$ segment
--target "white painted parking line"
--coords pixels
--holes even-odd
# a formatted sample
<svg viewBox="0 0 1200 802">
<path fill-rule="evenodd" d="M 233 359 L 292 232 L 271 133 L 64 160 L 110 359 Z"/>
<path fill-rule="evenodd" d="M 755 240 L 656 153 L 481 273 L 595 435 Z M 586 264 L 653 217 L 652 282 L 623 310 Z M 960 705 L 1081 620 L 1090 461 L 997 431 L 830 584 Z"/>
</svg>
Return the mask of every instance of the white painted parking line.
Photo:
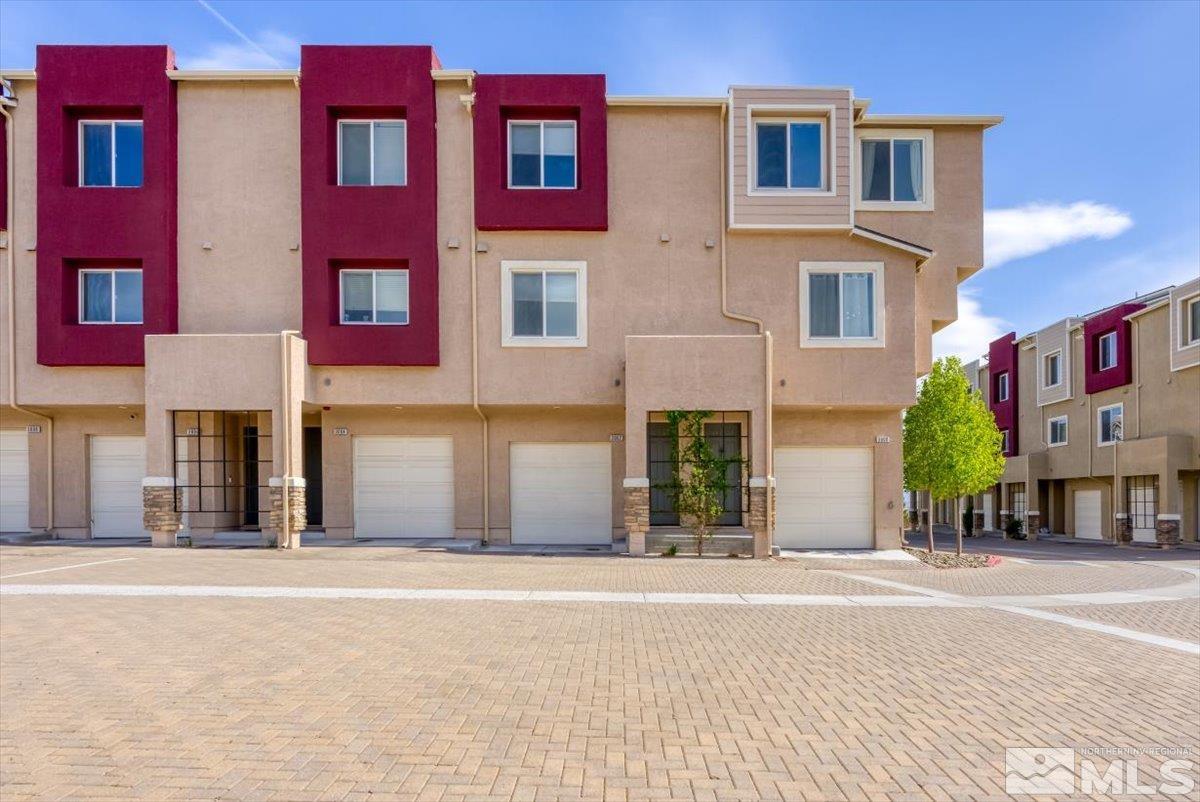
<svg viewBox="0 0 1200 802">
<path fill-rule="evenodd" d="M 36 570 L 0 576 L 0 580 L 34 575 L 65 570 L 126 561 L 138 559 L 133 557 L 127 557 L 70 565 Z"/>
</svg>

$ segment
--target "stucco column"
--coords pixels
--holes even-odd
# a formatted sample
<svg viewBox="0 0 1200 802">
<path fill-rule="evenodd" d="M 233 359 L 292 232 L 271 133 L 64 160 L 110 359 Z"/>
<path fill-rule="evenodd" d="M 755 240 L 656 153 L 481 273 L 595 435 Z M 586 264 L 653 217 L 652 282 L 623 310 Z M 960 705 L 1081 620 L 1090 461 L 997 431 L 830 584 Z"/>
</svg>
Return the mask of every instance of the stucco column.
<svg viewBox="0 0 1200 802">
<path fill-rule="evenodd" d="M 623 482 L 624 504 L 624 520 L 627 536 L 628 553 L 632 556 L 646 556 L 646 536 L 649 525 L 649 501 L 650 491 L 648 478 L 626 478 Z"/>
<path fill-rule="evenodd" d="M 754 555 L 757 559 L 771 556 L 772 551 L 771 534 L 774 529 L 775 507 L 774 477 L 757 477 L 751 476 L 749 484 L 749 496 L 748 527 L 754 537 Z"/>
</svg>

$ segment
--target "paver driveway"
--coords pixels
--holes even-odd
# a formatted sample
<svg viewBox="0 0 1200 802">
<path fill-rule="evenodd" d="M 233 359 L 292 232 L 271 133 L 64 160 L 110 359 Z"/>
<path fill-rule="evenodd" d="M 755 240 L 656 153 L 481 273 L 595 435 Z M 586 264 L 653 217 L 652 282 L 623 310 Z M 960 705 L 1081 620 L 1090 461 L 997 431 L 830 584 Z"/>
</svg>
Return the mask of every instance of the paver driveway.
<svg viewBox="0 0 1200 802">
<path fill-rule="evenodd" d="M 882 570 L 813 571 L 791 562 L 459 555 L 396 549 L 311 549 L 297 552 L 0 547 L 0 798 L 441 800 L 642 799 L 719 800 L 1004 799 L 1004 746 L 1185 747 L 1200 761 L 1200 656 L 1177 646 L 1200 641 L 1197 598 L 1042 607 L 1050 612 L 1134 631 L 1116 635 L 978 606 L 887 606 L 925 592 L 972 596 L 1094 592 L 1147 591 L 1196 581 L 1196 563 L 1082 566 L 1010 563 L 982 571 Z M 239 597 L 231 594 L 247 588 L 398 588 L 665 593 L 791 594 L 789 604 L 630 603 L 607 597 L 555 600 Z M 161 595 L 184 585 L 215 587 L 209 597 Z M 1136 639 L 1139 631 L 1174 638 L 1175 649 Z M 114 596 L 112 587 L 152 586 L 146 596 Z M 87 583 L 86 595 L 58 595 L 63 586 Z M 853 596 L 876 603 L 827 604 L 819 600 Z"/>
</svg>

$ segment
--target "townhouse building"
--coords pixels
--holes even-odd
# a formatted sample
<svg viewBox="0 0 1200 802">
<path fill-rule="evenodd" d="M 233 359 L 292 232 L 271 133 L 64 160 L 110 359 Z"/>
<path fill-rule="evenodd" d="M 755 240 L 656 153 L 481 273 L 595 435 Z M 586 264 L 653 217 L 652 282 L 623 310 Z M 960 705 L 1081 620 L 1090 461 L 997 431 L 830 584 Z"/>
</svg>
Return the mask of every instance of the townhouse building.
<svg viewBox="0 0 1200 802">
<path fill-rule="evenodd" d="M 735 87 L 719 98 L 610 96 L 603 75 L 491 75 L 443 68 L 427 46 L 305 46 L 293 71 L 178 71 L 169 47 L 42 46 L 33 71 L 5 72 L 5 252 L 2 529 L 84 539 L 147 533 L 157 546 L 244 529 L 291 548 L 305 527 L 332 539 L 449 537 L 500 543 L 573 543 L 645 553 L 647 532 L 680 523 L 671 501 L 671 409 L 711 410 L 705 433 L 734 464 L 723 524 L 746 532 L 760 557 L 775 547 L 895 547 L 902 531 L 900 412 L 914 401 L 914 378 L 929 369 L 932 334 L 956 318 L 956 285 L 982 265 L 982 145 L 997 117 L 877 115 L 849 88 Z"/>
<path fill-rule="evenodd" d="M 1006 470 L 995 489 L 974 498 L 974 524 L 979 529 L 1003 528 L 1010 519 L 1020 519 L 1031 538 L 1040 532 L 1069 535 L 1081 539 L 1168 544 L 1200 541 L 1200 282 L 1199 278 L 1087 314 L 1065 318 L 1021 338 L 1010 332 L 991 343 L 987 357 L 963 366 L 970 384 L 983 393 L 1005 438 Z M 935 512 L 935 520 L 951 522 L 954 515 L 942 504 Z"/>
</svg>

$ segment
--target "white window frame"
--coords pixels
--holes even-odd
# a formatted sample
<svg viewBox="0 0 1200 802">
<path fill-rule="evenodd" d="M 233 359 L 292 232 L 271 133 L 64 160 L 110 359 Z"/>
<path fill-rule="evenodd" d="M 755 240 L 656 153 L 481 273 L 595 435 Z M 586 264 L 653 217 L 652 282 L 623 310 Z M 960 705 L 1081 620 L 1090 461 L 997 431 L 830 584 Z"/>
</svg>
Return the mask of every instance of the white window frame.
<svg viewBox="0 0 1200 802">
<path fill-rule="evenodd" d="M 1043 356 L 1042 361 L 1043 372 L 1042 379 L 1042 385 L 1043 389 L 1051 389 L 1061 386 L 1063 382 L 1063 350 L 1060 348 L 1049 352 Z M 1057 381 L 1053 383 L 1048 383 L 1050 371 L 1048 370 L 1050 359 L 1057 359 L 1058 371 Z"/>
<path fill-rule="evenodd" d="M 1002 429 L 1000 432 L 1002 436 L 1001 446 L 1000 450 L 1001 454 L 1007 453 L 1010 449 L 1009 447 L 1010 429 Z"/>
<path fill-rule="evenodd" d="M 1097 372 L 1108 370 L 1117 367 L 1119 363 L 1117 332 L 1114 330 L 1101 335 L 1097 340 Z M 1108 365 L 1101 364 L 1104 353 L 1104 349 L 1103 344 L 1105 340 L 1111 338 L 1112 340 L 1112 353 L 1113 359 L 1112 364 Z"/>
<path fill-rule="evenodd" d="M 567 348 L 582 348 L 587 346 L 587 261 L 547 260 L 501 260 L 501 293 L 502 347 Z M 548 273 L 574 272 L 576 276 L 576 337 L 553 336 L 513 336 L 513 329 L 513 275 L 519 273 Z M 544 300 L 545 282 L 543 277 L 543 317 L 545 304 Z"/>
<path fill-rule="evenodd" d="M 1191 332 L 1191 316 L 1192 308 L 1200 304 L 1200 294 L 1182 298 L 1179 303 L 1182 313 L 1182 321 L 1180 349 L 1188 348 L 1200 345 L 1200 330 Z"/>
<path fill-rule="evenodd" d="M 1120 410 L 1120 418 L 1123 431 L 1123 402 L 1099 407 L 1096 411 L 1096 418 L 1097 446 L 1100 447 L 1110 446 L 1119 441 L 1119 439 L 1103 440 L 1103 413 L 1107 411 L 1115 409 Z"/>
<path fill-rule="evenodd" d="M 836 106 L 829 104 L 747 104 L 746 109 L 745 136 L 746 140 L 746 193 L 750 196 L 836 196 L 838 173 L 832 144 L 837 142 Z M 755 123 L 760 122 L 793 122 L 810 123 L 819 121 L 823 123 L 824 157 L 822 163 L 824 180 L 823 189 L 757 188 L 757 140 L 755 134 Z M 734 189 L 734 182 L 731 174 L 729 191 L 732 200 Z M 788 179 L 790 182 L 790 147 L 788 157 Z M 731 114 L 730 131 L 732 137 L 734 129 Z"/>
<path fill-rule="evenodd" d="M 507 123 L 507 156 L 506 160 L 507 180 L 506 184 L 508 189 L 517 190 L 578 190 L 578 180 L 580 149 L 577 120 L 568 119 L 509 119 Z M 572 184 L 568 187 L 549 187 L 545 185 L 545 127 L 547 123 L 554 124 L 570 124 L 574 135 L 575 147 Z M 514 125 L 539 125 L 540 184 L 536 186 L 514 185 L 512 163 L 512 129 Z"/>
<path fill-rule="evenodd" d="M 391 187 L 403 187 L 407 185 L 409 175 L 408 156 L 409 149 L 407 139 L 407 120 L 402 118 L 372 118 L 366 119 L 346 118 L 338 119 L 337 136 L 337 182 L 339 187 L 361 188 L 382 186 Z M 403 131 L 404 153 L 404 181 L 399 184 L 376 184 L 374 169 L 374 143 L 375 123 L 400 123 Z M 348 185 L 343 183 L 342 134 L 344 124 L 367 124 L 370 136 L 368 150 L 370 183 L 365 185 L 356 184 Z"/>
<path fill-rule="evenodd" d="M 143 119 L 82 119 L 77 122 L 77 135 L 78 157 L 77 166 L 78 186 L 87 189 L 139 189 L 145 184 L 144 157 L 144 139 L 145 129 Z M 135 124 L 142 127 L 143 137 L 143 167 L 142 184 L 132 186 L 116 184 L 117 177 L 116 164 L 116 139 L 115 128 L 118 123 Z M 110 129 L 110 183 L 106 185 L 92 185 L 84 183 L 84 156 L 85 144 L 83 131 L 85 125 L 108 125 Z"/>
<path fill-rule="evenodd" d="M 828 116 L 773 117 L 761 115 L 751 120 L 750 133 L 750 158 L 749 195 L 827 195 L 832 194 L 830 187 L 830 134 L 832 115 L 832 110 Z M 818 124 L 820 128 L 821 176 L 820 187 L 790 187 L 792 168 L 791 124 Z M 757 182 L 758 141 L 757 132 L 758 127 L 764 124 L 784 125 L 786 134 L 785 149 L 785 176 L 788 186 L 784 187 L 758 187 Z"/>
<path fill-rule="evenodd" d="M 411 323 L 412 317 L 411 280 L 409 268 L 360 268 L 348 267 L 338 269 L 339 315 L 339 325 L 348 326 L 406 326 Z M 405 322 L 377 321 L 377 276 L 381 273 L 404 273 L 408 284 L 408 304 L 406 310 L 407 319 Z M 345 321 L 343 273 L 370 273 L 372 277 L 371 321 Z"/>
<path fill-rule="evenodd" d="M 800 348 L 881 348 L 886 346 L 886 303 L 884 262 L 805 262 L 799 262 L 799 296 Z M 874 297 L 874 335 L 870 337 L 814 337 L 810 335 L 809 302 L 809 276 L 814 273 L 873 273 Z M 844 294 L 841 289 L 841 279 L 839 275 L 839 307 L 844 302 Z M 843 312 L 839 309 L 839 332 L 843 323 Z"/>
<path fill-rule="evenodd" d="M 1009 371 L 1005 370 L 997 375 L 997 403 L 1003 403 L 1008 401 L 1010 393 L 1009 384 Z"/>
<path fill-rule="evenodd" d="M 852 163 L 854 167 L 852 178 L 855 208 L 862 211 L 934 211 L 934 132 L 930 129 L 866 129 L 856 130 Z M 891 159 L 891 194 L 894 198 L 895 171 L 894 166 L 894 143 L 895 139 L 922 140 L 922 175 L 923 181 L 921 201 L 893 201 L 864 200 L 862 196 L 861 164 L 862 158 L 862 140 L 873 141 L 888 140 Z"/>
<path fill-rule="evenodd" d="M 144 325 L 144 308 L 145 290 L 143 270 L 139 268 L 86 268 L 78 270 L 78 299 L 77 320 L 80 325 Z M 136 273 L 143 276 L 143 306 L 139 321 L 116 321 L 116 273 Z M 85 304 L 84 277 L 89 274 L 110 274 L 110 312 L 112 319 L 104 321 L 85 320 L 84 309 Z"/>
<path fill-rule="evenodd" d="M 1066 414 L 1048 418 L 1047 425 L 1047 435 L 1046 440 L 1048 447 L 1059 447 L 1068 445 L 1069 437 L 1069 418 Z M 1061 422 L 1065 428 L 1063 430 L 1064 438 L 1061 442 L 1054 442 L 1052 436 L 1055 422 Z"/>
</svg>

